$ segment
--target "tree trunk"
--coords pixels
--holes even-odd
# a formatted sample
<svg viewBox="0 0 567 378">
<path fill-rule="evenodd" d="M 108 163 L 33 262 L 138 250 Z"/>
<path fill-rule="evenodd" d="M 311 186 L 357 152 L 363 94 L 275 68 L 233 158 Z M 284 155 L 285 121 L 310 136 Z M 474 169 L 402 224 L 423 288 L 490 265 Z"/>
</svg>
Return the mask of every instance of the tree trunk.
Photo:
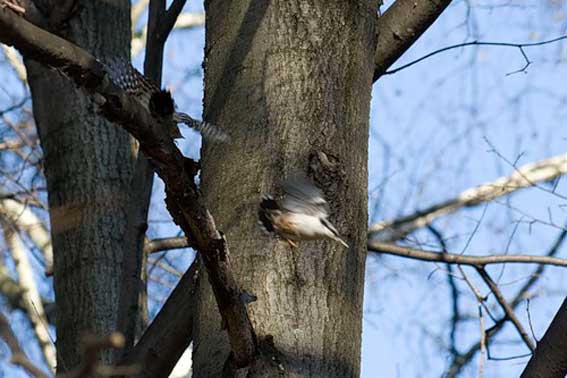
<svg viewBox="0 0 567 378">
<path fill-rule="evenodd" d="M 29 60 L 27 65 L 33 101 L 34 114 L 45 158 L 45 172 L 47 181 L 54 255 L 54 285 L 57 308 L 57 337 L 58 371 L 69 370 L 80 362 L 80 336 L 84 334 L 107 335 L 116 330 L 116 324 L 121 266 L 127 246 L 124 236 L 127 225 L 126 209 L 136 151 L 132 138 L 123 130 L 108 123 L 96 114 L 96 105 L 67 79 Z M 60 29 L 65 37 L 102 59 L 113 56 L 124 58 L 129 57 L 130 39 L 130 2 L 126 0 L 92 1 L 79 1 L 66 29 Z M 105 351 L 100 358 L 110 363 L 112 351 Z"/>
<path fill-rule="evenodd" d="M 359 376 L 364 268 L 366 254 L 368 121 L 372 78 L 377 1 L 314 1 L 292 0 L 257 1 L 230 1 L 210 0 L 205 2 L 207 17 L 205 71 L 205 114 L 208 121 L 225 127 L 232 139 L 228 145 L 204 145 L 202 185 L 208 205 L 219 225 L 226 234 L 232 253 L 231 261 L 242 288 L 256 295 L 259 299 L 248 307 L 257 334 L 261 352 L 252 377 L 294 376 L 327 377 L 355 377 Z M 257 207 L 262 193 L 272 192 L 282 178 L 295 173 L 309 174 L 324 192 L 331 205 L 330 219 L 351 246 L 348 250 L 333 242 L 302 242 L 298 252 L 263 235 L 257 226 Z M 198 288 L 199 299 L 194 322 L 194 377 L 219 377 L 229 349 L 226 334 L 222 329 L 219 315 L 206 278 L 200 277 Z"/>
<path fill-rule="evenodd" d="M 564 378 L 567 373 L 567 298 L 566 298 L 551 323 L 543 338 L 537 343 L 537 347 L 521 376 L 523 378 Z"/>
</svg>

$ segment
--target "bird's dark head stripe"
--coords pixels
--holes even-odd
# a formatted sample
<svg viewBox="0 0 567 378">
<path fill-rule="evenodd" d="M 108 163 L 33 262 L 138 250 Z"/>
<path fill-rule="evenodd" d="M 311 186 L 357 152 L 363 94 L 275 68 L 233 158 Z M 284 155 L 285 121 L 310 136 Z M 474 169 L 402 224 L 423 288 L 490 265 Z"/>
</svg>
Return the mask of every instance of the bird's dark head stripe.
<svg viewBox="0 0 567 378">
<path fill-rule="evenodd" d="M 272 218 L 271 211 L 275 210 L 279 210 L 279 207 L 276 201 L 270 196 L 264 196 L 260 204 L 258 212 L 259 222 L 262 227 L 268 232 L 274 232 L 274 227 Z"/>
<path fill-rule="evenodd" d="M 277 202 L 272 196 L 268 195 L 264 195 L 260 204 L 260 208 L 266 209 L 269 210 L 280 210 L 280 207 Z"/>
</svg>

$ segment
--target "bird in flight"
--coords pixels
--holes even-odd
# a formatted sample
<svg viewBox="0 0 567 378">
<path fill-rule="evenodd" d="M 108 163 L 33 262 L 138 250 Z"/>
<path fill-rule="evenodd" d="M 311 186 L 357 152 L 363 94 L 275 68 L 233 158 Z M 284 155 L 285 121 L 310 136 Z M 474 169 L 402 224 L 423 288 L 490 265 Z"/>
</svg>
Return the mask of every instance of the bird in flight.
<svg viewBox="0 0 567 378">
<path fill-rule="evenodd" d="M 170 92 L 167 90 L 163 90 L 153 82 L 142 74 L 127 61 L 116 58 L 108 60 L 104 66 L 109 77 L 112 82 L 127 93 L 133 96 L 155 116 L 158 118 L 171 121 L 170 125 L 169 133 L 172 138 L 183 138 L 177 126 L 177 123 L 182 123 L 195 130 L 201 133 L 203 137 L 209 140 L 223 142 L 229 139 L 228 135 L 217 127 L 207 122 L 195 120 L 187 114 L 175 111 L 175 104 Z"/>
<path fill-rule="evenodd" d="M 311 240 L 330 239 L 338 242 L 348 249 L 348 244 L 340 237 L 338 232 L 328 219 L 329 215 L 329 207 L 320 189 L 313 184 L 310 180 L 304 177 L 296 177 L 284 181 L 281 186 L 283 191 L 283 197 L 277 201 L 272 195 L 264 195 L 260 204 L 258 212 L 260 226 L 268 233 L 272 233 L 284 240 L 293 248 L 297 248 L 299 240 Z"/>
</svg>

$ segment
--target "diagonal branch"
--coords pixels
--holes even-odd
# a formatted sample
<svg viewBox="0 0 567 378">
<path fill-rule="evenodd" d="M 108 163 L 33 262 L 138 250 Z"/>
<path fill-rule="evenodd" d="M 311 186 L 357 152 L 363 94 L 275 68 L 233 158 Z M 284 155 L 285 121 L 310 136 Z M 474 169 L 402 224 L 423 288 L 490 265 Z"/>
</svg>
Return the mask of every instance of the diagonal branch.
<svg viewBox="0 0 567 378">
<path fill-rule="evenodd" d="M 567 153 L 547 159 L 527 164 L 516 169 L 511 175 L 501 177 L 493 181 L 464 191 L 455 198 L 432 206 L 408 216 L 401 217 L 393 220 L 385 221 L 369 226 L 369 238 L 386 242 L 400 240 L 415 230 L 428 224 L 440 217 L 457 211 L 464 207 L 472 207 L 512 193 L 520 189 L 536 186 L 540 183 L 549 181 L 567 173 Z"/>
<path fill-rule="evenodd" d="M 155 318 L 136 345 L 124 358 L 120 365 L 138 365 L 142 368 L 139 378 L 147 378 L 168 376 L 183 353 L 192 341 L 193 310 L 195 305 L 194 295 L 196 287 L 196 281 L 199 275 L 197 259 L 183 276 Z"/>
<path fill-rule="evenodd" d="M 165 13 L 163 21 L 160 32 L 165 36 L 169 35 L 175 24 L 187 0 L 173 0 L 169 8 Z"/>
<path fill-rule="evenodd" d="M 21 347 L 17 338 L 4 314 L 0 312 L 0 337 L 8 346 L 12 355 L 11 360 L 12 363 L 21 367 L 27 371 L 32 376 L 38 378 L 48 378 L 49 376 L 30 361 L 25 352 Z"/>
<path fill-rule="evenodd" d="M 56 365 L 56 351 L 47 326 L 47 320 L 41 299 L 34 276 L 32 267 L 22 241 L 16 229 L 15 229 L 5 222 L 1 222 L 6 243 L 12 255 L 18 275 L 20 287 L 23 289 L 22 298 L 26 314 L 33 327 L 34 332 L 46 362 L 50 369 L 54 370 Z"/>
<path fill-rule="evenodd" d="M 237 369 L 249 367 L 255 359 L 256 347 L 255 337 L 240 290 L 230 268 L 229 251 L 224 238 L 217 229 L 213 217 L 201 202 L 200 195 L 190 171 L 186 168 L 188 159 L 183 156 L 168 134 L 168 127 L 152 117 L 140 103 L 126 95 L 107 78 L 101 63 L 86 51 L 29 23 L 9 10 L 0 8 L 0 41 L 14 46 L 27 58 L 61 70 L 79 86 L 92 93 L 100 106 L 101 113 L 110 121 L 117 123 L 130 133 L 139 141 L 141 150 L 150 158 L 166 187 L 168 209 L 174 220 L 191 240 L 202 259 L 208 274 L 222 319 L 226 327 L 232 351 L 229 364 Z"/>
<path fill-rule="evenodd" d="M 38 216 L 34 214 L 30 207 L 25 204 L 13 199 L 6 198 L 0 201 L 0 213 L 26 233 L 36 246 L 42 253 L 45 259 L 46 266 L 45 271 L 46 275 L 52 274 L 53 268 L 53 251 L 51 241 L 51 237 L 45 225 Z"/>
<path fill-rule="evenodd" d="M 7 302 L 8 308 L 26 312 L 27 305 L 24 298 L 25 292 L 24 288 L 15 280 L 11 276 L 6 266 L 0 261 L 0 293 Z M 55 308 L 55 303 L 45 298 L 41 298 L 41 302 L 45 312 L 46 317 L 49 324 L 54 324 Z"/>
<path fill-rule="evenodd" d="M 16 73 L 20 81 L 24 83 L 27 82 L 27 73 L 24 65 L 16 51 L 16 50 L 7 46 L 3 45 L 2 48 L 5 56 L 8 61 L 12 67 L 12 68 Z"/>
<path fill-rule="evenodd" d="M 479 274 L 495 296 L 495 297 L 505 313 L 507 318 L 511 321 L 522 338 L 530 350 L 533 352 L 535 351 L 535 346 L 533 342 L 527 333 L 524 329 L 520 321 L 516 316 L 514 311 L 505 299 L 503 295 L 499 289 L 497 285 L 492 279 L 485 269 L 481 267 L 477 267 L 476 269 Z"/>
<path fill-rule="evenodd" d="M 430 0 L 426 1 L 406 0 L 398 0 L 387 9 L 383 16 L 379 18 L 377 28 L 377 37 L 378 39 L 375 54 L 375 70 L 373 78 L 374 82 L 378 80 L 391 65 L 409 49 L 412 45 L 435 21 L 447 7 L 452 0 Z"/>
<path fill-rule="evenodd" d="M 455 356 L 445 376 L 448 378 L 454 378 L 458 377 L 463 367 L 472 361 L 477 352 L 482 346 L 482 342 L 480 341 L 471 346 L 465 353 Z M 542 275 L 546 267 L 546 264 L 539 264 L 525 284 L 520 288 L 510 303 L 511 309 L 516 309 L 529 295 L 528 291 L 536 284 Z M 491 328 L 486 331 L 486 336 L 485 341 L 486 345 L 504 328 L 507 318 L 503 317 L 496 322 Z M 556 255 L 565 240 L 567 236 L 567 228 L 564 228 L 560 233 L 558 237 L 546 255 L 551 257 Z"/>
</svg>

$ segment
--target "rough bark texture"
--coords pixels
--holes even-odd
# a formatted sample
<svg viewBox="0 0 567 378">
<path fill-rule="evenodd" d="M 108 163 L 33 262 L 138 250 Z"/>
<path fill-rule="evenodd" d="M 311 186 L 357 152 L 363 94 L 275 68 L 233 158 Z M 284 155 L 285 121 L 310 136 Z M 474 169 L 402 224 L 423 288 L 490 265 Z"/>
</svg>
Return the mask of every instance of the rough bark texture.
<svg viewBox="0 0 567 378">
<path fill-rule="evenodd" d="M 543 338 L 537 343 L 537 347 L 520 378 L 564 378 L 567 374 L 567 297 L 552 321 Z"/>
<path fill-rule="evenodd" d="M 367 160 L 368 120 L 375 40 L 376 1 L 308 1 L 296 0 L 266 1 L 231 1 L 210 0 L 205 3 L 207 17 L 205 75 L 205 119 L 228 128 L 232 139 L 230 144 L 222 146 L 206 145 L 203 151 L 202 188 L 214 217 L 231 245 L 231 261 L 242 288 L 259 297 L 248 308 L 260 345 L 259 359 L 250 376 L 259 377 L 296 376 L 325 377 L 355 377 L 359 375 L 363 283 L 366 237 L 367 211 Z M 263 235 L 256 225 L 256 212 L 261 193 L 272 192 L 282 177 L 297 172 L 309 174 L 323 190 L 331 204 L 331 220 L 352 247 L 349 251 L 331 242 L 304 242 L 296 252 Z M 198 279 L 199 300 L 194 321 L 194 377 L 219 377 L 229 349 L 226 333 L 221 329 L 221 322 L 207 279 Z"/>
<path fill-rule="evenodd" d="M 97 115 L 95 105 L 65 77 L 27 60 L 30 87 L 32 91 L 34 113 L 45 157 L 45 168 L 49 197 L 51 227 L 54 251 L 54 284 L 57 306 L 57 331 L 58 371 L 68 370 L 77 365 L 80 359 L 79 343 L 81 334 L 88 333 L 103 336 L 115 331 L 121 266 L 126 244 L 124 236 L 126 229 L 126 207 L 135 156 L 132 140 L 125 131 L 110 124 Z M 68 27 L 60 31 L 67 38 L 101 58 L 113 56 L 126 57 L 130 47 L 130 4 L 128 0 L 91 1 L 78 1 L 75 13 L 69 18 Z M 108 363 L 112 355 L 109 350 L 101 355 Z"/>
</svg>

